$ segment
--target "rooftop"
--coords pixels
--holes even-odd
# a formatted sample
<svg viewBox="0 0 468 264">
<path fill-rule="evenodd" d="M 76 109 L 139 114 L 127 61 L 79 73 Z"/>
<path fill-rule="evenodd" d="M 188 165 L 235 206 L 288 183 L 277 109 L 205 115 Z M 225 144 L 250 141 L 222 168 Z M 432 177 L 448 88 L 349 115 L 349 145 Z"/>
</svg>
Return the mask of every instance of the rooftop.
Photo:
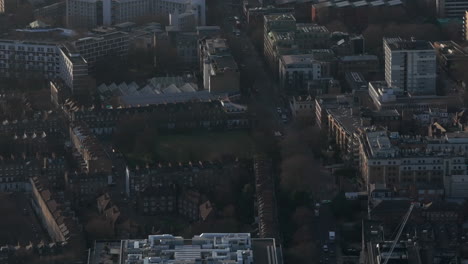
<svg viewBox="0 0 468 264">
<path fill-rule="evenodd" d="M 362 128 L 361 121 L 360 117 L 357 116 L 352 114 L 352 109 L 350 108 L 336 108 L 334 109 L 329 109 L 328 112 L 347 132 L 348 134 L 352 134 Z"/>
<path fill-rule="evenodd" d="M 429 41 L 410 39 L 405 39 L 398 37 L 396 38 L 384 38 L 384 43 L 386 43 L 391 50 L 432 50 L 434 49 L 432 45 Z"/>
</svg>

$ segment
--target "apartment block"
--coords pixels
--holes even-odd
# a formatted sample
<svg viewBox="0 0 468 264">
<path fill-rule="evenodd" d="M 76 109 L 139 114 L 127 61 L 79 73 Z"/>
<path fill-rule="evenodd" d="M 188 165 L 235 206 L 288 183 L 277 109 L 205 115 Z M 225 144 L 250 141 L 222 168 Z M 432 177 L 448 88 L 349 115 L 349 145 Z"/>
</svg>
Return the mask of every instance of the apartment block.
<svg viewBox="0 0 468 264">
<path fill-rule="evenodd" d="M 54 43 L 50 43 L 34 42 L 14 40 L 0 40 L 0 77 L 13 78 L 29 78 L 46 79 L 50 80 L 55 78 L 60 74 L 59 55 L 57 49 L 57 45 Z"/>
<path fill-rule="evenodd" d="M 388 85 L 393 87 L 397 87 L 405 91 L 414 95 L 430 95 L 435 94 L 436 86 L 436 53 L 431 43 L 427 41 L 416 40 L 412 39 L 392 38 L 384 38 L 383 42 L 385 57 L 385 79 Z"/>
<path fill-rule="evenodd" d="M 103 8 L 103 2 L 96 0 L 66 0 L 66 23 L 67 27 L 72 28 L 93 28 L 97 26 L 102 24 Z"/>
<path fill-rule="evenodd" d="M 391 187 L 397 187 L 407 185 L 414 185 L 429 184 L 443 186 L 444 182 L 453 175 L 467 175 L 467 167 L 465 163 L 465 158 L 468 148 L 468 136 L 467 132 L 447 133 L 444 137 L 438 138 L 399 135 L 397 132 L 377 131 L 369 131 L 361 138 L 360 153 L 360 168 L 365 184 L 384 184 Z"/>
<path fill-rule="evenodd" d="M 199 55 L 202 65 L 201 69 L 203 74 L 203 81 L 205 90 L 207 90 L 211 93 L 238 93 L 240 89 L 240 73 L 237 64 L 231 54 L 226 39 L 215 38 L 213 39 L 201 39 L 199 46 Z"/>
</svg>

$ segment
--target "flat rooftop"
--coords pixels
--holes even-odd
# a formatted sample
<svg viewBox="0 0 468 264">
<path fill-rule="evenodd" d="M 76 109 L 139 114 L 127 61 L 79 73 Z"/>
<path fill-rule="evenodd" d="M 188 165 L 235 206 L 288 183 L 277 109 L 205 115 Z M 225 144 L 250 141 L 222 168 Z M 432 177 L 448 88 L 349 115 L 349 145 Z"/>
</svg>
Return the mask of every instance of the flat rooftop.
<svg viewBox="0 0 468 264">
<path fill-rule="evenodd" d="M 397 38 L 384 38 L 384 42 L 386 42 L 390 49 L 393 50 L 432 50 L 434 49 L 430 42 L 428 41 L 420 40 L 408 39 L 404 39 L 399 37 Z"/>
</svg>

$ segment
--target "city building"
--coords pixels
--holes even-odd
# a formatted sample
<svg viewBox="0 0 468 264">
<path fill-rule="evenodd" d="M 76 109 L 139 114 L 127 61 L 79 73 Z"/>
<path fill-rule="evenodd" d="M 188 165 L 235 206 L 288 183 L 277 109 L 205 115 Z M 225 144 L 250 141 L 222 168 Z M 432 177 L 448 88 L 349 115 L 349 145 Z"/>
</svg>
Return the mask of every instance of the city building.
<svg viewBox="0 0 468 264">
<path fill-rule="evenodd" d="M 378 72 L 379 66 L 379 60 L 377 56 L 373 55 L 351 55 L 347 56 L 343 56 L 338 59 L 338 76 L 344 76 L 346 72 L 359 72 L 365 76 Z"/>
<path fill-rule="evenodd" d="M 59 77 L 71 91 L 72 94 L 82 94 L 86 92 L 89 87 L 91 83 L 91 79 L 88 75 L 88 64 L 79 53 L 78 54 L 71 45 L 59 47 L 59 62 L 60 70 Z"/>
<path fill-rule="evenodd" d="M 369 82 L 368 91 L 370 97 L 374 105 L 377 110 L 391 110 L 395 109 L 401 112 L 405 110 L 410 111 L 426 111 L 432 108 L 446 109 L 448 105 L 456 106 L 460 104 L 457 95 L 439 96 L 432 95 L 418 96 L 411 96 L 404 92 L 401 88 L 395 87 L 389 87 L 385 81 L 376 81 L 374 82 Z"/>
<path fill-rule="evenodd" d="M 296 29 L 296 21 L 295 17 L 291 14 L 274 14 L 270 15 L 265 15 L 264 18 L 264 48 L 263 46 L 264 55 L 273 70 L 277 63 L 277 56 L 276 46 L 291 46 L 293 43 L 293 38 L 292 34 Z M 284 33 L 280 36 L 274 36 L 276 35 L 280 35 L 280 33 Z"/>
<path fill-rule="evenodd" d="M 433 45 L 436 51 L 437 56 L 437 60 L 438 66 L 442 68 L 449 75 L 456 80 L 461 80 L 465 77 L 466 71 L 468 67 L 468 54 L 461 46 L 456 43 L 452 41 L 441 41 L 437 42 L 434 42 Z"/>
<path fill-rule="evenodd" d="M 467 171 L 467 167 L 465 163 L 465 157 L 468 144 L 468 137 L 466 132 L 448 133 L 444 136 L 440 138 L 435 138 L 416 136 L 416 137 L 400 135 L 396 132 L 378 131 L 369 131 L 361 138 L 360 153 L 360 168 L 364 182 L 368 185 L 371 184 L 385 184 L 386 186 L 399 188 L 402 185 L 410 185 L 425 184 L 442 185 L 446 181 L 446 177 L 451 177 L 451 175 L 466 175 Z"/>
<path fill-rule="evenodd" d="M 385 80 L 389 86 L 399 88 L 413 95 L 431 95 L 435 94 L 436 88 L 436 53 L 431 43 L 427 41 L 397 38 L 384 38 L 383 42 L 385 57 Z"/>
<path fill-rule="evenodd" d="M 0 77 L 9 78 L 24 78 L 54 80 L 60 79 L 72 93 L 79 93 L 87 89 L 92 80 L 88 75 L 87 63 L 80 54 L 73 51 L 73 47 L 69 45 L 62 45 L 54 43 L 22 41 L 18 40 L 0 40 Z"/>
<path fill-rule="evenodd" d="M 347 94 L 341 95 L 323 95 L 315 97 L 315 120 L 318 127 L 325 131 L 326 128 L 328 132 L 328 109 L 336 109 L 351 108 L 355 103 L 355 99 L 353 95 Z"/>
<path fill-rule="evenodd" d="M 65 189 L 71 202 L 77 205 L 93 200 L 100 194 L 106 191 L 108 187 L 112 184 L 112 177 L 109 173 L 103 172 L 90 173 L 84 172 L 80 173 L 75 171 L 76 172 L 70 172 L 65 175 Z"/>
<path fill-rule="evenodd" d="M 34 10 L 34 17 L 37 19 L 43 19 L 45 18 L 50 19 L 54 22 L 59 25 L 62 25 L 64 22 L 66 11 L 66 1 L 62 1 L 57 3 L 38 8 Z"/>
<path fill-rule="evenodd" d="M 289 93 L 299 92 L 299 93 L 307 91 L 307 82 L 318 80 L 330 76 L 330 72 L 328 63 L 316 60 L 314 54 L 305 54 L 303 55 L 285 55 L 280 57 L 279 64 L 279 80 L 281 89 Z"/>
<path fill-rule="evenodd" d="M 231 94 L 240 92 L 240 73 L 237 64 L 231 54 L 226 39 L 214 38 L 212 39 L 204 39 L 200 40 L 199 49 L 199 53 L 201 68 L 200 68 L 203 74 L 204 89 L 214 94 L 219 94 L 226 93 Z"/>
<path fill-rule="evenodd" d="M 405 16 L 406 14 L 404 6 L 404 1 L 398 0 L 380 0 L 382 1 L 370 0 L 342 1 L 329 0 L 325 1 L 314 2 L 311 6 L 311 16 L 314 23 L 327 24 L 333 21 L 341 21 L 346 25 L 352 25 L 358 28 L 366 25 L 375 19 L 382 17 L 392 17 Z M 283 1 L 292 2 L 289 0 L 279 0 Z"/>
<path fill-rule="evenodd" d="M 70 126 L 70 138 L 73 145 L 76 151 L 79 152 L 84 163 L 82 168 L 88 173 L 92 173 L 101 172 L 110 173 L 112 170 L 112 162 L 104 151 L 103 147 L 99 141 L 89 129 L 85 123 L 81 122 L 79 123 L 75 123 Z"/>
<path fill-rule="evenodd" d="M 131 21 L 135 22 L 139 18 L 147 16 L 158 16 L 164 18 L 171 14 L 182 14 L 186 12 L 193 14 L 195 19 L 195 25 L 206 26 L 206 10 L 205 0 L 144 0 L 140 1 L 128 0 L 66 0 L 66 14 L 67 26 L 73 28 L 86 28 L 90 29 L 101 25 L 108 26 Z"/>
<path fill-rule="evenodd" d="M 75 250 L 85 250 L 85 243 L 84 237 L 81 231 L 81 228 L 77 220 L 74 216 L 74 212 L 70 210 L 70 208 L 64 205 L 61 200 L 57 200 L 55 193 L 51 192 L 44 183 L 40 181 L 37 177 L 34 177 L 29 180 L 32 187 L 32 195 L 31 204 L 35 212 L 38 216 L 44 228 L 47 232 L 54 243 L 61 243 Z"/>
<path fill-rule="evenodd" d="M 74 122 L 84 121 L 88 126 L 92 132 L 98 135 L 109 135 L 115 130 L 120 120 L 131 117 L 141 117 L 147 120 L 151 119 L 160 131 L 182 131 L 195 128 L 204 129 L 243 129 L 251 127 L 250 115 L 246 112 L 247 108 L 227 101 L 214 100 L 207 102 L 196 102 L 198 101 L 164 104 L 159 104 L 146 106 L 111 109 L 96 109 L 82 108 L 73 101 L 66 102 L 64 107 L 67 116 L 70 121 Z M 187 111 L 192 115 L 186 115 Z"/>
<path fill-rule="evenodd" d="M 368 88 L 368 83 L 363 75 L 359 72 L 345 72 L 345 76 L 346 88 L 350 91 L 355 91 L 353 92 L 362 91 L 366 91 Z"/>
<path fill-rule="evenodd" d="M 76 40 L 73 44 L 77 52 L 85 59 L 88 64 L 89 70 L 92 71 L 97 61 L 104 59 L 109 56 L 116 57 L 124 58 L 128 54 L 129 48 L 129 33 L 117 31 L 104 34 L 87 37 Z"/>
<path fill-rule="evenodd" d="M 150 235 L 145 239 L 133 239 L 117 241 L 95 241 L 94 248 L 88 259 L 88 264 L 97 264 L 110 259 L 118 259 L 120 263 L 152 263 L 161 264 L 171 262 L 183 262 L 189 264 L 204 262 L 215 264 L 227 263 L 260 264 L 271 264 L 278 263 L 281 255 L 281 249 L 276 244 L 275 239 L 269 238 L 270 239 L 251 238 L 250 233 L 204 233 L 189 239 L 185 239 L 181 237 L 168 234 L 158 235 Z"/>
<path fill-rule="evenodd" d="M 360 55 L 364 54 L 365 50 L 365 43 L 364 39 L 362 35 L 352 35 L 348 33 L 340 32 L 333 32 L 330 36 L 330 41 L 332 45 L 331 48 L 337 56 L 343 56 Z"/>
<path fill-rule="evenodd" d="M 19 40 L 0 40 L 0 77 L 13 78 L 32 78 L 52 80 L 60 74 L 60 67 L 58 64 L 59 58 L 59 54 L 55 43 L 21 41 Z"/>
<path fill-rule="evenodd" d="M 315 115 L 314 117 L 315 109 L 315 100 L 310 96 L 292 96 L 289 101 L 289 105 L 292 114 L 295 119 L 297 118 L 301 119 L 302 118 L 304 119 L 315 120 Z"/>
<path fill-rule="evenodd" d="M 468 10 L 468 4 L 466 1 L 462 0 L 436 0 L 436 6 L 437 16 L 441 18 L 450 18 L 457 19 L 461 20 L 465 14 L 466 10 Z"/>
<path fill-rule="evenodd" d="M 123 107 L 137 107 L 143 105 L 152 105 L 172 103 L 178 103 L 194 101 L 207 102 L 218 99 L 207 90 L 199 90 L 195 80 L 192 78 L 186 78 L 179 76 L 174 77 L 155 77 L 148 80 L 146 85 L 139 86 L 134 82 L 117 84 L 113 83 L 109 85 L 102 84 L 97 87 L 100 97 L 103 103 L 114 108 Z"/>
<path fill-rule="evenodd" d="M 97 26 L 102 24 L 103 14 L 103 1 L 95 0 L 66 0 L 66 23 L 67 27 L 72 28 L 93 28 Z M 110 5 L 109 4 L 110 0 L 104 0 L 108 2 L 106 6 Z"/>
<path fill-rule="evenodd" d="M 353 107 L 349 108 L 331 108 L 327 110 L 328 118 L 328 133 L 329 137 L 334 139 L 338 148 L 341 152 L 343 158 L 345 162 L 352 166 L 357 167 L 359 162 L 359 138 L 362 131 L 366 126 L 370 126 L 370 124 L 360 117 L 360 111 L 358 107 Z"/>
<path fill-rule="evenodd" d="M 243 168 L 242 163 L 238 161 L 227 161 L 225 162 L 204 162 L 181 164 L 160 164 L 153 166 L 149 166 L 145 168 L 136 167 L 132 168 L 127 167 L 126 174 L 126 190 L 128 197 L 137 196 L 146 191 L 146 189 L 171 188 L 174 186 L 179 186 L 188 189 L 195 189 L 203 192 L 208 191 L 217 186 L 223 181 L 228 181 L 237 177 L 242 172 Z"/>
<path fill-rule="evenodd" d="M 137 198 L 138 209 L 142 214 L 147 215 L 170 214 L 174 214 L 177 210 L 177 200 L 176 191 L 173 185 L 172 187 L 153 187 L 147 188 L 143 191 L 139 193 L 138 200 Z"/>
<path fill-rule="evenodd" d="M 248 8 L 246 13 L 247 23 L 250 25 L 261 25 L 263 29 L 264 15 L 277 14 L 294 13 L 294 8 L 288 7 L 284 7 L 266 6 L 264 7 L 252 7 Z"/>
</svg>

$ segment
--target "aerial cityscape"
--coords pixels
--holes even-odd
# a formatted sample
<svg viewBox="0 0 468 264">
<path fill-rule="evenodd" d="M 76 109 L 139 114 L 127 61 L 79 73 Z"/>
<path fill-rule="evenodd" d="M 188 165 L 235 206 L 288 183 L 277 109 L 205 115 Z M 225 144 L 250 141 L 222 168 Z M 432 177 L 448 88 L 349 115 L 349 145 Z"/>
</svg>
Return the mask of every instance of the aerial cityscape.
<svg viewBox="0 0 468 264">
<path fill-rule="evenodd" d="M 418 264 L 468 264 L 468 0 L 0 0 L 0 216 L 0 264 Z"/>
</svg>

